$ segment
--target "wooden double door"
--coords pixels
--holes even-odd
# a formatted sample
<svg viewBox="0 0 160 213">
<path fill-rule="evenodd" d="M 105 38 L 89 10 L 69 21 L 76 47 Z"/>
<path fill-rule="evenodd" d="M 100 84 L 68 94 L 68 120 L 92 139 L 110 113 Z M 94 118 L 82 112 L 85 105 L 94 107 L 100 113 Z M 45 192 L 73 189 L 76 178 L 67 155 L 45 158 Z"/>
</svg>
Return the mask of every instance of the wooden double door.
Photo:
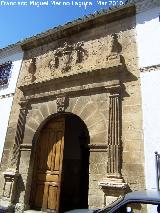
<svg viewBox="0 0 160 213">
<path fill-rule="evenodd" d="M 58 118 L 53 121 L 48 122 L 41 131 L 39 138 L 36 145 L 36 150 L 34 164 L 31 195 L 31 208 L 44 211 L 53 212 L 58 212 L 59 210 L 60 189 L 61 185 L 62 164 L 63 160 L 64 138 L 65 122 L 65 118 Z"/>
</svg>

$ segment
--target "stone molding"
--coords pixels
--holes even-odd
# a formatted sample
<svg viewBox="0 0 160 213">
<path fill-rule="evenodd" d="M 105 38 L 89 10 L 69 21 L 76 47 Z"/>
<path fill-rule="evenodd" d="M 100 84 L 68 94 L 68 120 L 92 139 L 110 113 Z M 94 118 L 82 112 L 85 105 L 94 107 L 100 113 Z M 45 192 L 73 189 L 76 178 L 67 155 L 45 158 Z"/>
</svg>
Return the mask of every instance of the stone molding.
<svg viewBox="0 0 160 213">
<path fill-rule="evenodd" d="M 107 144 L 88 144 L 88 149 L 89 147 L 90 152 L 107 152 L 108 146 Z"/>
<path fill-rule="evenodd" d="M 114 190 L 118 189 L 116 190 L 121 189 L 126 189 L 128 186 L 129 185 L 122 180 L 124 179 L 120 179 L 114 178 L 116 179 L 112 178 L 112 179 L 107 178 L 105 179 L 104 180 L 99 182 L 98 184 L 101 189 L 103 190 L 107 190 L 107 188 L 116 189 Z"/>
<path fill-rule="evenodd" d="M 66 94 L 76 94 L 80 92 L 82 93 L 83 91 L 87 92 L 88 91 L 92 92 L 101 90 L 102 91 L 109 91 L 113 89 L 113 90 L 118 87 L 119 87 L 119 80 L 117 80 L 117 81 L 113 83 L 116 85 L 114 85 L 109 86 L 107 82 L 105 83 L 96 83 L 73 87 L 61 89 L 53 91 L 46 92 L 38 94 L 26 95 L 26 100 L 33 100 L 46 98 L 51 97 L 57 97 L 57 95 L 62 95 L 62 96 Z M 21 87 L 19 88 L 23 91 L 25 91 L 26 90 L 28 94 L 27 88 L 25 88 Z M 37 88 L 36 88 L 36 84 L 35 86 L 36 90 L 38 90 L 38 88 L 41 88 L 39 84 Z M 33 86 L 32 88 L 34 88 L 34 86 L 32 85 Z M 28 89 L 32 89 L 30 88 L 28 88 Z M 30 87 L 29 85 L 28 87 Z"/>
<path fill-rule="evenodd" d="M 20 151 L 31 151 L 32 149 L 32 144 L 20 144 Z"/>
</svg>

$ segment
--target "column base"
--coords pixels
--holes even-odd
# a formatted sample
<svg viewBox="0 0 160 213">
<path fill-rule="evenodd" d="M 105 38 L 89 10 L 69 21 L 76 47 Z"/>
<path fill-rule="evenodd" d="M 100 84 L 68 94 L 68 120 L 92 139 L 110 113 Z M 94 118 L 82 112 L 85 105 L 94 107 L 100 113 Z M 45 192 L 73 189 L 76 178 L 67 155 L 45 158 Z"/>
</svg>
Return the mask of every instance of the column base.
<svg viewBox="0 0 160 213">
<path fill-rule="evenodd" d="M 103 179 L 103 180 L 98 183 L 99 187 L 101 188 L 104 193 L 104 207 L 110 204 L 118 198 L 118 197 L 123 195 L 126 194 L 129 188 L 127 183 L 125 183 L 122 177 L 117 178 L 112 176 L 113 177 L 108 177 Z"/>
<path fill-rule="evenodd" d="M 124 182 L 123 178 L 119 178 L 111 176 L 112 177 L 108 177 L 99 182 L 98 185 L 103 189 L 107 188 L 111 188 L 114 189 L 112 188 L 118 189 L 116 188 L 122 189 L 126 189 L 128 186 L 128 184 Z"/>
</svg>

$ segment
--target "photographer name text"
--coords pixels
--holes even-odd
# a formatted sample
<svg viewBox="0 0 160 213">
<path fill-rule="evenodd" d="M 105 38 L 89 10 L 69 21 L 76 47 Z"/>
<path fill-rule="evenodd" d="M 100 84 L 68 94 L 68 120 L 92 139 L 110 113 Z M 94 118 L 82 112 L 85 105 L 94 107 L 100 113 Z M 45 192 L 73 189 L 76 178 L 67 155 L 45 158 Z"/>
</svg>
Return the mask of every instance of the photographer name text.
<svg viewBox="0 0 160 213">
<path fill-rule="evenodd" d="M 100 6 L 106 6 L 110 7 L 111 6 L 115 6 L 122 5 L 123 3 L 123 1 L 113 1 L 111 0 L 107 1 L 102 1 L 100 0 L 92 2 L 92 1 L 59 1 L 48 0 L 44 1 L 36 1 L 32 0 L 28 1 L 9 1 L 1 0 L 0 2 L 0 6 L 9 7 L 14 6 L 32 6 L 36 7 L 53 6 L 70 6 L 83 7 L 85 9 L 87 9 L 87 7 L 90 7 L 96 4 Z"/>
</svg>

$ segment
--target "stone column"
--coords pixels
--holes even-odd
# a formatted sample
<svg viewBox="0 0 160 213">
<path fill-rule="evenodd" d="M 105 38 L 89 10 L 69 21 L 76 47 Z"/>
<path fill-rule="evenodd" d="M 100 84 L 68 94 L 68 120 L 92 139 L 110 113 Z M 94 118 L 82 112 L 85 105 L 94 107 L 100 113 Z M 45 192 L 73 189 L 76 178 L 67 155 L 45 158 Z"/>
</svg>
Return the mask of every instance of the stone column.
<svg viewBox="0 0 160 213">
<path fill-rule="evenodd" d="M 11 209 L 13 206 L 17 201 L 18 197 L 17 188 L 17 184 L 19 180 L 20 176 L 19 172 L 19 168 L 20 150 L 20 144 L 22 143 L 24 134 L 24 130 L 26 121 L 26 116 L 28 112 L 28 102 L 25 100 L 24 100 L 20 102 L 21 109 L 20 107 L 19 119 L 18 120 L 16 133 L 15 140 L 13 148 L 12 156 L 11 156 L 8 168 L 3 174 L 5 180 L 3 188 L 3 195 L 0 201 L 0 206 L 4 207 L 7 209 Z"/>
<path fill-rule="evenodd" d="M 120 110 L 120 94 L 111 94 L 109 98 L 110 103 L 109 106 L 109 118 L 108 137 L 108 164 L 107 169 L 108 177 L 119 178 L 121 178 L 121 136 L 120 131 L 121 133 Z"/>
<path fill-rule="evenodd" d="M 20 156 L 20 145 L 21 145 L 23 141 L 25 125 L 26 121 L 26 117 L 28 113 L 29 105 L 28 101 L 24 99 L 22 99 L 19 104 L 20 104 L 21 109 L 20 107 L 19 119 L 18 120 L 16 133 L 15 142 L 14 144 L 12 157 L 10 163 L 11 168 L 15 168 L 16 171 L 18 171 Z"/>
<path fill-rule="evenodd" d="M 108 135 L 108 153 L 107 158 L 108 156 L 107 169 L 107 173 L 106 178 L 104 178 L 100 183 L 99 181 L 99 185 L 104 192 L 104 206 L 108 203 L 112 202 L 117 197 L 125 193 L 128 186 L 124 181 L 122 177 L 121 171 L 122 165 L 122 148 L 121 133 L 122 129 L 121 124 L 121 95 L 119 90 L 117 90 L 112 93 L 110 93 L 109 100 L 109 114 Z"/>
</svg>

